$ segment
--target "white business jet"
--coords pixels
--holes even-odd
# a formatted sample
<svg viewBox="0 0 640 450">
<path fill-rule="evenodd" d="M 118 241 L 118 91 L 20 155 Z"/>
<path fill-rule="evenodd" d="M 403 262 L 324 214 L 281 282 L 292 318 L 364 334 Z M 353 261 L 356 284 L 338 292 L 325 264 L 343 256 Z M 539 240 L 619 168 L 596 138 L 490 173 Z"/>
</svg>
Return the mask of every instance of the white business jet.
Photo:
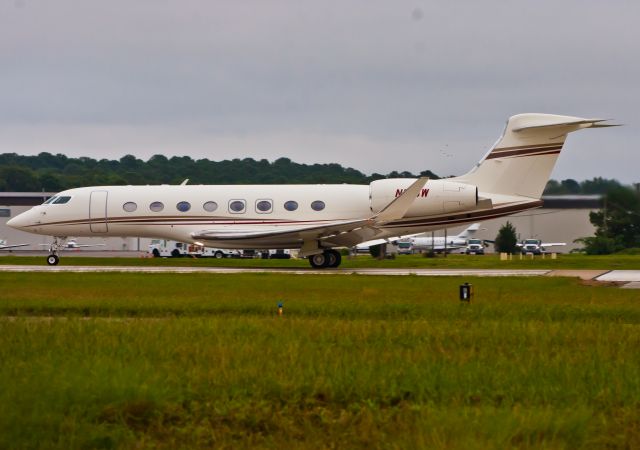
<svg viewBox="0 0 640 450">
<path fill-rule="evenodd" d="M 466 247 L 468 239 L 472 237 L 480 228 L 480 223 L 474 223 L 457 235 L 449 236 L 445 239 L 445 236 L 438 236 L 434 237 L 422 234 L 408 238 L 405 242 L 410 242 L 413 250 L 422 251 L 426 251 L 433 250 L 437 252 L 448 251 Z M 402 238 L 399 242 L 403 242 Z"/>
<path fill-rule="evenodd" d="M 63 246 L 58 249 L 61 250 L 78 250 L 81 248 L 102 247 L 107 245 L 103 243 L 97 244 L 79 244 L 74 238 L 70 238 L 66 240 Z M 46 246 L 51 247 L 51 244 L 38 244 L 41 246 Z"/>
<path fill-rule="evenodd" d="M 356 253 L 365 253 L 369 252 L 369 248 L 374 245 L 385 244 L 394 244 L 398 246 L 398 253 L 409 253 L 433 250 L 437 252 L 448 251 L 461 248 L 466 247 L 468 239 L 476 233 L 479 229 L 480 223 L 474 223 L 457 235 L 448 236 L 445 241 L 445 236 L 435 237 L 425 234 L 402 236 L 396 239 L 378 239 L 358 244 L 355 248 Z"/>
<path fill-rule="evenodd" d="M 301 256 L 308 257 L 313 268 L 337 267 L 342 260 L 336 248 L 354 246 L 362 242 L 420 233 L 508 215 L 541 206 L 540 197 L 568 133 L 585 128 L 606 127 L 605 120 L 543 114 L 520 114 L 510 118 L 502 135 L 495 145 L 474 168 L 462 176 L 440 180 L 416 179 L 381 179 L 366 185 L 214 185 L 104 186 L 77 188 L 63 191 L 45 202 L 11 219 L 7 224 L 14 228 L 34 233 L 55 236 L 47 261 L 51 266 L 58 263 L 58 250 L 63 247 L 67 236 L 131 236 L 167 239 L 219 248 L 283 249 L 298 248 Z"/>
<path fill-rule="evenodd" d="M 14 248 L 29 246 L 31 244 L 26 243 L 22 244 L 15 244 L 9 245 L 6 240 L 2 239 L 0 239 L 0 251 L 6 250 L 10 250 Z"/>
</svg>

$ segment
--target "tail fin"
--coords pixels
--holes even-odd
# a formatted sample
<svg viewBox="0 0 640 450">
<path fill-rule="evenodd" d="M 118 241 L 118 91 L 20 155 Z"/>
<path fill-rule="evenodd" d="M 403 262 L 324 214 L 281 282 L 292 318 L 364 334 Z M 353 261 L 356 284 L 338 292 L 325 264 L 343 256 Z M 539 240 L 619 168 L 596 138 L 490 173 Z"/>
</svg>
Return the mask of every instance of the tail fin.
<svg viewBox="0 0 640 450">
<path fill-rule="evenodd" d="M 616 126 L 602 123 L 606 119 L 586 119 L 577 117 L 530 113 L 516 115 L 509 118 L 502 136 L 480 162 L 470 172 L 455 179 L 457 181 L 476 185 L 481 192 L 540 198 L 564 143 L 568 133 L 585 128 Z"/>
<path fill-rule="evenodd" d="M 460 239 L 467 239 L 474 235 L 480 228 L 480 223 L 473 223 L 459 234 L 457 237 Z"/>
</svg>

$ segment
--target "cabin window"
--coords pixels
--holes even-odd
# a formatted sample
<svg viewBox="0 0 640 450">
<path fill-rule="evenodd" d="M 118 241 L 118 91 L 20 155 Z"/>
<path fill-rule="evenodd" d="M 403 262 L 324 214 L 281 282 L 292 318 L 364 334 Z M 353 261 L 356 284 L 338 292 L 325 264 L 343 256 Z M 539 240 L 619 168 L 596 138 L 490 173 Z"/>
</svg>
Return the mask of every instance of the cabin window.
<svg viewBox="0 0 640 450">
<path fill-rule="evenodd" d="M 162 202 L 156 201 L 154 202 L 152 202 L 149 207 L 151 211 L 155 212 L 159 212 L 163 210 L 164 209 L 164 205 Z"/>
<path fill-rule="evenodd" d="M 230 200 L 229 203 L 229 211 L 232 213 L 244 213 L 245 211 L 246 206 L 246 202 L 243 200 Z"/>
<path fill-rule="evenodd" d="M 71 198 L 71 196 L 60 196 L 53 202 L 51 203 L 56 204 L 65 204 L 69 202 Z"/>
<path fill-rule="evenodd" d="M 134 202 L 127 202 L 123 204 L 123 210 L 127 212 L 133 212 L 137 210 L 137 204 Z"/>
<path fill-rule="evenodd" d="M 322 201 L 318 200 L 311 202 L 311 208 L 316 211 L 321 211 L 321 210 L 325 209 L 325 203 Z"/>
<path fill-rule="evenodd" d="M 272 201 L 270 200 L 257 200 L 256 203 L 256 212 L 261 213 L 271 213 L 272 211 Z"/>
<path fill-rule="evenodd" d="M 294 211 L 298 209 L 298 203 L 295 201 L 291 200 L 284 203 L 284 208 L 288 211 Z"/>
<path fill-rule="evenodd" d="M 182 202 L 177 203 L 176 208 L 181 212 L 185 212 L 189 211 L 191 207 L 190 203 L 185 201 L 180 201 Z"/>
<path fill-rule="evenodd" d="M 213 212 L 217 210 L 218 206 L 218 204 L 214 201 L 208 201 L 203 204 L 203 209 L 208 212 Z"/>
</svg>

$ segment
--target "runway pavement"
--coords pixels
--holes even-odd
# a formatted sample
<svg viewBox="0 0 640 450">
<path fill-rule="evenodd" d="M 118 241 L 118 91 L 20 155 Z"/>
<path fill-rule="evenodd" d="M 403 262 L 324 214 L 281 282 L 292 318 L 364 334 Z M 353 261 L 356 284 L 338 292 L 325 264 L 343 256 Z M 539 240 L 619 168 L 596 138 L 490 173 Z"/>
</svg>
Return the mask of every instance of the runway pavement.
<svg viewBox="0 0 640 450">
<path fill-rule="evenodd" d="M 394 275 L 401 276 L 405 275 L 428 276 L 539 276 L 547 274 L 550 270 L 510 270 L 488 269 L 423 269 L 399 268 L 381 269 L 377 268 L 343 269 L 330 269 L 318 270 L 310 269 L 260 268 L 197 267 L 169 267 L 115 266 L 72 266 L 0 265 L 0 272 L 34 272 L 57 273 L 63 272 L 80 273 L 122 272 L 135 273 L 201 273 L 224 274 L 249 273 L 274 273 L 308 275 L 329 274 L 334 275 L 338 274 L 345 275 L 355 274 L 362 275 Z"/>
<path fill-rule="evenodd" d="M 555 276 L 576 277 L 586 280 L 621 283 L 624 288 L 640 289 L 640 270 L 616 270 L 610 271 L 594 270 L 526 270 L 480 269 L 431 269 L 409 268 L 359 268 L 314 270 L 314 269 L 262 268 L 197 267 L 166 267 L 132 266 L 75 266 L 17 265 L 0 265 L 0 272 L 75 273 L 174 273 L 178 274 L 199 273 L 222 274 L 255 273 L 272 273 L 306 275 L 369 275 L 402 276 L 412 275 L 417 276 L 476 276 L 480 277 L 535 276 Z"/>
</svg>

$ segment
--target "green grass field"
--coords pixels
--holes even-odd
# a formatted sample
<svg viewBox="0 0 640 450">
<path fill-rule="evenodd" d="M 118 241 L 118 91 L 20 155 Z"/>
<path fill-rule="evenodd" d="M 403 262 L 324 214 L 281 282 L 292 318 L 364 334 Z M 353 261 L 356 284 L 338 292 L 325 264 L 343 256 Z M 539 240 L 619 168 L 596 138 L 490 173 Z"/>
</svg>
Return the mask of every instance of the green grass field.
<svg viewBox="0 0 640 450">
<path fill-rule="evenodd" d="M 343 256 L 341 268 L 409 268 L 431 268 L 524 269 L 597 269 L 601 270 L 628 269 L 640 270 L 640 255 L 613 255 L 591 256 L 576 254 L 560 254 L 556 260 L 552 260 L 548 254 L 544 259 L 539 256 L 532 258 L 515 255 L 511 261 L 501 261 L 496 253 L 482 256 L 454 254 L 446 257 L 427 258 L 421 255 L 399 255 L 395 260 L 377 260 L 368 255 L 362 255 L 351 259 Z M 73 252 L 62 252 L 60 265 L 159 266 L 241 267 L 310 268 L 308 261 L 304 259 L 276 260 L 249 259 L 177 258 L 112 258 L 81 256 L 74 256 Z M 8 255 L 0 257 L 0 264 L 33 265 L 46 265 L 44 256 L 23 256 Z"/>
<path fill-rule="evenodd" d="M 637 291 L 601 286 L 588 286 L 568 278 L 451 278 L 257 274 L 229 275 L 177 274 L 52 274 L 0 273 L 0 448 L 503 448 L 640 448 L 640 297 Z M 459 304 L 456 288 L 464 280 L 474 284 L 476 297 L 471 304 Z M 279 301 L 284 302 L 284 316 L 276 315 Z"/>
</svg>

